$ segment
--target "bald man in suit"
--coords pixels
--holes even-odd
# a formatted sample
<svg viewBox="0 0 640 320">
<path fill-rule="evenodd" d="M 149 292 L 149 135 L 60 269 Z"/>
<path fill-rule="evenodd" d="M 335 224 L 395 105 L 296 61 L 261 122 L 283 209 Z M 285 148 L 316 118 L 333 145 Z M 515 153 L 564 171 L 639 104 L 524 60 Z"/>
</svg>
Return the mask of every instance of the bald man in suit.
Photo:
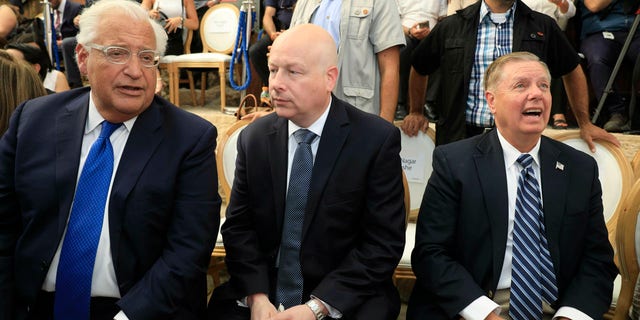
<svg viewBox="0 0 640 320">
<path fill-rule="evenodd" d="M 269 59 L 271 97 L 276 109 L 275 113 L 258 119 L 240 132 L 234 184 L 222 232 L 230 281 L 214 291 L 209 307 L 210 319 L 286 319 L 309 320 L 326 318 L 396 320 L 400 309 L 400 300 L 391 278 L 401 256 L 404 244 L 405 215 L 403 197 L 399 130 L 379 117 L 359 110 L 331 94 L 338 75 L 336 49 L 332 36 L 319 26 L 307 24 L 284 31 L 274 42 Z M 297 190 L 296 155 L 304 143 L 297 144 L 295 138 L 300 131 L 313 133 L 311 142 L 305 142 L 313 161 L 307 191 L 290 196 Z M 302 282 L 295 289 L 300 290 L 292 303 L 288 304 L 281 297 L 292 293 L 283 284 L 291 274 L 283 272 L 295 263 Z M 298 228 L 290 228 L 290 214 L 298 196 L 307 198 L 300 206 L 304 220 Z M 299 251 L 293 254 L 293 261 L 284 257 L 292 250 L 284 244 L 291 234 L 298 234 Z M 281 303 L 283 311 L 277 312 Z"/>
</svg>

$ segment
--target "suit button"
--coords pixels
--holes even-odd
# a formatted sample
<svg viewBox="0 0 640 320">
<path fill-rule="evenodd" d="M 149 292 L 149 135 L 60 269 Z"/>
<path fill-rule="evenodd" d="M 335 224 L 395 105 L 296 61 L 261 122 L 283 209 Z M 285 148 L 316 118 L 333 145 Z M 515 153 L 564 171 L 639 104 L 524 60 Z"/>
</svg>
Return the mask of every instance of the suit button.
<svg viewBox="0 0 640 320">
<path fill-rule="evenodd" d="M 40 269 L 42 271 L 46 271 L 48 270 L 47 263 L 45 260 L 41 260 L 41 264 Z"/>
<path fill-rule="evenodd" d="M 492 299 L 493 299 L 493 291 L 490 290 L 488 293 L 489 298 Z"/>
</svg>

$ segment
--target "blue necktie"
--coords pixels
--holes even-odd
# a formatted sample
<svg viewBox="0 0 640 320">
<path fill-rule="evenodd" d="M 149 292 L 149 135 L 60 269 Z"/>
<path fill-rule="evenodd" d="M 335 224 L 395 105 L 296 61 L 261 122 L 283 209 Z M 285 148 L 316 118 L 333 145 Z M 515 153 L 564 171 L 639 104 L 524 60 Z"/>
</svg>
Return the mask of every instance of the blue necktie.
<svg viewBox="0 0 640 320">
<path fill-rule="evenodd" d="M 542 318 L 542 299 L 550 304 L 556 301 L 558 295 L 555 276 L 546 237 L 539 186 L 532 167 L 533 159 L 530 154 L 523 154 L 516 160 L 523 168 L 518 181 L 513 238 L 512 277 L 509 316 L 514 320 L 537 320 Z"/>
<path fill-rule="evenodd" d="M 91 285 L 94 264 L 104 216 L 105 205 L 113 170 L 114 155 L 109 136 L 122 124 L 115 124 L 104 121 L 98 138 L 91 147 L 78 182 L 65 237 L 62 245 L 56 279 L 56 288 L 54 308 L 54 315 L 56 320 L 88 320 L 91 295 Z"/>
<path fill-rule="evenodd" d="M 302 229 L 313 165 L 313 157 L 310 144 L 317 135 L 306 129 L 300 129 L 293 133 L 298 144 L 294 156 L 292 164 L 286 201 L 281 243 L 276 298 L 286 309 L 302 303 L 303 279 L 299 257 L 302 237 Z"/>
</svg>

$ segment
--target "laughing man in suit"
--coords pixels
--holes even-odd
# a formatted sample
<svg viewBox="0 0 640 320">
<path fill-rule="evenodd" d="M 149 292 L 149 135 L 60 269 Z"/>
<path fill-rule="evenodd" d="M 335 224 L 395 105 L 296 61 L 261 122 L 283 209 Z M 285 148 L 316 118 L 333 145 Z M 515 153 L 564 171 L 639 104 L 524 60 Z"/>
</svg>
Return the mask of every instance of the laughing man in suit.
<svg viewBox="0 0 640 320">
<path fill-rule="evenodd" d="M 277 112 L 258 119 L 243 130 L 239 136 L 235 178 L 222 232 L 230 281 L 214 291 L 209 307 L 210 319 L 283 319 L 310 320 L 323 318 L 396 320 L 400 306 L 399 297 L 391 278 L 404 246 L 404 213 L 399 130 L 378 116 L 365 113 L 331 95 L 338 76 L 336 46 L 330 35 L 319 26 L 307 24 L 288 29 L 275 39 L 269 58 L 270 80 L 270 94 Z M 290 197 L 298 181 L 294 168 L 297 151 L 304 143 L 296 144 L 297 131 L 312 132 L 306 165 L 312 168 L 303 201 Z M 293 292 L 282 287 L 285 280 L 294 278 L 302 281 L 295 288 L 298 292 L 288 305 L 280 298 Z M 297 204 L 303 219 L 298 228 L 289 228 L 291 207 Z M 299 252 L 285 258 L 284 252 L 292 252 L 283 244 L 296 232 Z M 295 269 L 299 276 L 289 278 L 284 269 Z M 277 314 L 277 308 L 282 304 L 285 310 Z"/>
<path fill-rule="evenodd" d="M 509 309 L 514 303 L 512 290 L 514 286 L 516 259 L 514 224 L 516 220 L 518 180 L 523 167 L 515 160 L 523 154 L 529 154 L 533 159 L 533 172 L 538 182 L 529 185 L 541 185 L 542 204 L 536 219 L 542 222 L 533 228 L 540 241 L 534 241 L 532 250 L 549 251 L 549 269 L 557 294 L 544 304 L 540 296 L 533 304 L 545 309 L 537 315 L 513 319 L 563 319 L 601 319 L 610 304 L 614 278 L 618 270 L 613 263 L 613 251 L 608 239 L 604 220 L 597 166 L 593 158 L 566 145 L 541 135 L 549 118 L 551 99 L 549 91 L 550 75 L 546 65 L 531 53 L 517 52 L 496 59 L 485 74 L 485 95 L 495 119 L 497 128 L 485 134 L 436 148 L 433 157 L 434 170 L 426 189 L 418 217 L 415 248 L 412 253 L 412 264 L 417 280 L 408 306 L 407 319 L 510 319 Z M 541 278 L 530 282 L 532 286 L 541 282 Z"/>
<path fill-rule="evenodd" d="M 220 198 L 217 193 L 217 179 L 214 152 L 217 132 L 209 122 L 182 110 L 154 95 L 157 62 L 166 44 L 166 33 L 136 2 L 124 0 L 99 1 L 85 12 L 80 20 L 77 54 L 80 70 L 87 74 L 91 86 L 27 101 L 18 107 L 0 144 L 0 319 L 54 319 L 96 319 L 203 319 L 206 312 L 206 273 L 219 222 Z M 71 222 L 80 229 L 97 231 L 97 248 L 83 250 L 86 256 L 94 255 L 96 260 L 79 273 L 80 259 L 68 261 L 67 247 L 80 247 L 90 241 L 76 241 Z M 110 141 L 112 158 L 99 166 L 89 160 L 96 149 L 90 147 L 106 140 Z M 105 168 L 112 164 L 113 169 L 102 175 L 103 188 L 98 188 L 95 182 L 80 183 L 91 168 Z M 105 192 L 98 209 L 81 211 L 80 205 L 100 190 Z M 107 140 L 98 136 L 105 127 L 117 128 Z M 87 212 L 93 213 L 91 223 L 75 222 Z M 85 290 L 79 294 L 72 286 L 83 283 Z M 80 305 L 85 308 L 70 316 Z"/>
</svg>

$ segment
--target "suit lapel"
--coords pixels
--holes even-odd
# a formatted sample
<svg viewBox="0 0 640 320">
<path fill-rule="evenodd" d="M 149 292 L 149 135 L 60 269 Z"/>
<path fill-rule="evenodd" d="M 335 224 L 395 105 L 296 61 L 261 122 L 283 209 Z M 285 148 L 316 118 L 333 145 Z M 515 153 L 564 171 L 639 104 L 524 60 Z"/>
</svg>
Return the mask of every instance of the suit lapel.
<svg viewBox="0 0 640 320">
<path fill-rule="evenodd" d="M 272 192 L 275 208 L 276 218 L 277 234 L 281 234 L 286 196 L 287 176 L 288 154 L 288 121 L 283 118 L 277 118 L 272 128 L 272 131 L 266 133 L 268 141 L 268 164 L 271 170 L 272 182 Z"/>
<path fill-rule="evenodd" d="M 557 270 L 559 251 L 558 245 L 561 226 L 561 222 L 565 206 L 567 189 L 569 184 L 568 174 L 564 172 L 572 168 L 564 168 L 566 162 L 562 160 L 561 152 L 545 137 L 542 137 L 540 152 L 542 193 L 544 218 L 547 240 L 549 244 L 549 248 L 552 259 Z"/>
<path fill-rule="evenodd" d="M 111 248 L 115 266 L 119 263 L 116 260 L 118 256 L 118 245 L 121 233 L 123 217 L 125 210 L 125 202 L 128 196 L 154 151 L 164 138 L 163 132 L 160 128 L 163 121 L 163 117 L 155 100 L 148 109 L 138 116 L 130 133 L 121 157 L 116 173 L 112 187 L 109 208 L 109 224 Z"/>
<path fill-rule="evenodd" d="M 508 228 L 508 198 L 506 176 L 506 171 L 504 167 L 504 156 L 498 139 L 496 130 L 493 130 L 489 133 L 484 135 L 480 140 L 477 146 L 477 151 L 473 155 L 477 169 L 479 179 L 491 229 L 493 269 L 493 280 L 496 285 L 500 276 L 505 253 Z"/>
<path fill-rule="evenodd" d="M 320 142 L 315 159 L 307 203 L 303 228 L 303 238 L 312 221 L 317 209 L 319 201 L 336 161 L 347 138 L 350 132 L 350 128 L 347 114 L 343 103 L 333 96 L 330 110 L 322 132 Z"/>
<path fill-rule="evenodd" d="M 56 145 L 55 167 L 56 173 L 56 189 L 59 195 L 58 204 L 59 213 L 58 216 L 58 231 L 60 235 L 65 228 L 75 192 L 76 181 L 78 174 L 78 167 L 88 108 L 89 100 L 88 90 L 86 93 L 71 101 L 65 109 L 57 116 L 55 121 L 56 131 L 55 141 Z"/>
</svg>

